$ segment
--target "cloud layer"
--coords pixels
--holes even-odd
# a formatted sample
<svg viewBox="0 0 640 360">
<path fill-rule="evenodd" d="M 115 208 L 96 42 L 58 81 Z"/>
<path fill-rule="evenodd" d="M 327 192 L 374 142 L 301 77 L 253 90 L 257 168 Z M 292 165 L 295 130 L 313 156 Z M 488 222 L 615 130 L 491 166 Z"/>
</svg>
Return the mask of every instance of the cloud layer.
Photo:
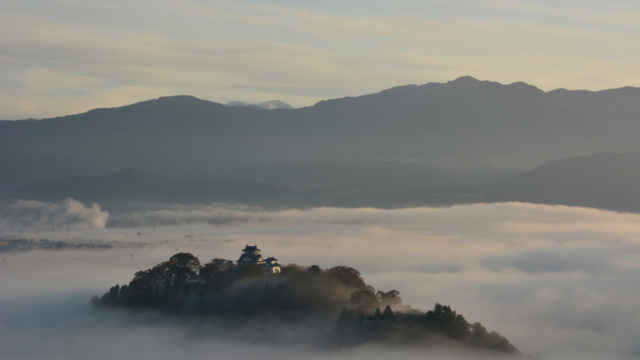
<svg viewBox="0 0 640 360">
<path fill-rule="evenodd" d="M 218 343 L 215 336 L 193 337 L 190 328 L 168 323 L 150 328 L 142 315 L 118 315 L 110 323 L 85 308 L 91 294 L 105 292 L 112 284 L 129 282 L 135 271 L 148 268 L 180 251 L 191 251 L 203 261 L 218 257 L 236 260 L 245 244 L 258 244 L 265 256 L 275 256 L 281 263 L 318 264 L 323 267 L 350 265 L 360 270 L 368 283 L 382 290 L 398 289 L 405 303 L 421 309 L 431 308 L 435 302 L 447 303 L 465 316 L 503 334 L 525 353 L 540 353 L 544 359 L 636 358 L 640 328 L 640 294 L 640 215 L 571 207 L 509 203 L 505 204 L 483 204 L 436 209 L 426 208 L 396 210 L 323 208 L 307 210 L 266 211 L 253 208 L 178 207 L 127 214 L 132 220 L 125 228 L 109 227 L 72 231 L 68 239 L 65 233 L 35 232 L 28 236 L 71 241 L 123 241 L 112 250 L 97 252 L 33 252 L 5 255 L 7 263 L 0 270 L 0 300 L 4 305 L 0 313 L 0 345 L 16 358 L 66 357 L 80 358 L 93 351 L 99 359 L 110 345 L 121 344 L 118 351 L 136 353 L 142 358 L 172 354 L 178 349 L 197 358 L 203 358 L 216 348 L 227 357 L 257 354 L 278 354 L 279 358 L 309 357 L 322 358 L 359 357 L 382 358 L 386 357 L 415 358 L 425 355 L 406 351 L 397 354 L 379 349 L 358 349 L 348 354 L 318 353 L 312 350 L 242 342 Z M 29 348 L 18 340 L 27 333 L 34 334 L 42 346 Z M 52 319 L 47 314 L 63 313 L 69 320 Z M 19 312 L 33 314 L 33 321 L 24 321 Z M 169 226 L 159 226 L 158 214 L 163 216 Z M 127 215 L 113 213 L 111 219 L 124 219 Z"/>
</svg>

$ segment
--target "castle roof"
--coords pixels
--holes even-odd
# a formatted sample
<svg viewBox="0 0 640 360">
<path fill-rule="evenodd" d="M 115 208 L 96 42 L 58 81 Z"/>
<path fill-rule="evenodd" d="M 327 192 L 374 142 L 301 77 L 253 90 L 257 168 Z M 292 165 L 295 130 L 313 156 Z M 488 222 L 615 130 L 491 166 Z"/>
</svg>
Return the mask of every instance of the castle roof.
<svg viewBox="0 0 640 360">
<path fill-rule="evenodd" d="M 267 267 L 281 267 L 281 265 L 275 261 L 266 261 L 265 263 L 260 265 L 260 266 Z"/>
<path fill-rule="evenodd" d="M 246 245 L 243 251 L 248 252 L 246 251 L 251 252 L 259 251 L 261 250 L 257 248 L 257 245 L 252 246 Z"/>
<path fill-rule="evenodd" d="M 251 261 L 256 262 L 261 261 L 261 255 L 257 254 L 242 254 L 238 260 L 239 261 L 240 261 L 245 258 L 247 258 L 247 257 L 251 259 Z"/>
</svg>

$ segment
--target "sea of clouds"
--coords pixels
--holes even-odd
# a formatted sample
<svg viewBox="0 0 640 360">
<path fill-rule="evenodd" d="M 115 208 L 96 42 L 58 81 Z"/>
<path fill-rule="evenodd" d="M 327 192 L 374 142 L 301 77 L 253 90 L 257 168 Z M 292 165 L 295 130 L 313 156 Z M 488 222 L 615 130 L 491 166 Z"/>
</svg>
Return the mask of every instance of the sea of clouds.
<svg viewBox="0 0 640 360">
<path fill-rule="evenodd" d="M 219 206 L 172 206 L 151 210 L 107 213 L 95 205 L 88 206 L 69 200 L 63 204 L 28 203 L 0 212 L 0 235 L 7 237 L 22 231 L 23 237 L 74 242 L 122 242 L 113 249 L 102 251 L 33 251 L 0 255 L 6 261 L 0 269 L 0 344 L 5 359 L 168 358 L 316 358 L 467 358 L 481 355 L 429 353 L 367 347 L 340 351 L 323 351 L 285 342 L 277 344 L 247 342 L 242 339 L 221 340 L 213 334 L 195 334 L 189 327 L 149 314 L 99 311 L 88 306 L 90 295 L 104 293 L 111 285 L 129 282 L 135 271 L 146 269 L 180 251 L 190 251 L 204 262 L 218 256 L 236 261 L 245 244 L 258 244 L 264 255 L 277 257 L 281 263 L 317 264 L 324 268 L 345 264 L 359 269 L 368 283 L 381 290 L 400 290 L 404 303 L 426 311 L 437 302 L 450 305 L 471 321 L 479 321 L 489 329 L 502 333 L 524 353 L 541 355 L 543 359 L 639 359 L 640 353 L 640 215 L 571 207 L 512 203 L 394 210 L 326 208 L 272 211 L 256 208 Z M 55 224 L 72 223 L 70 234 L 50 227 Z"/>
</svg>

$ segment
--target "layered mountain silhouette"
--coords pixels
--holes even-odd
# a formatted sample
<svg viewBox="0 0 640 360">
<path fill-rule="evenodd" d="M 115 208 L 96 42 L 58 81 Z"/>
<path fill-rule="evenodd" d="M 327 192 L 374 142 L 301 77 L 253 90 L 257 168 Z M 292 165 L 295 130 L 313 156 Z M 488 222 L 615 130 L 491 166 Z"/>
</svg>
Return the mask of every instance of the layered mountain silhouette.
<svg viewBox="0 0 640 360">
<path fill-rule="evenodd" d="M 488 200 L 532 202 L 536 203 L 591 207 L 621 211 L 640 212 L 640 152 L 630 152 L 625 154 L 605 153 L 599 153 L 588 156 L 557 160 L 528 172 L 481 187 Z"/>
<path fill-rule="evenodd" d="M 55 202 L 71 197 L 86 203 L 96 202 L 111 209 L 125 206 L 163 203 L 168 204 L 209 204 L 213 202 L 241 204 L 293 207 L 323 206 L 397 208 L 419 206 L 448 206 L 458 204 L 509 202 L 515 201 L 544 204 L 588 207 L 629 212 L 640 212 L 640 152 L 622 153 L 599 153 L 583 157 L 576 157 L 554 161 L 532 170 L 486 184 L 446 186 L 448 179 L 443 177 L 441 182 L 430 182 L 431 186 L 395 192 L 367 193 L 358 188 L 338 187 L 324 187 L 313 189 L 291 189 L 264 183 L 220 182 L 202 179 L 170 179 L 133 169 L 127 170 L 103 177 L 76 177 L 41 181 L 21 188 L 6 195 L 4 200 L 21 199 Z"/>
<path fill-rule="evenodd" d="M 265 164 L 259 164 L 236 171 L 225 172 L 225 176 L 228 181 L 240 181 L 249 182 L 262 181 L 283 186 L 307 190 L 329 188 L 340 188 L 349 192 L 365 193 L 395 191 L 427 186 L 432 187 L 450 186 L 464 182 L 460 174 L 427 164 L 402 161 L 391 161 L 375 160 L 367 161 L 345 158 L 309 161 L 277 162 Z"/>
<path fill-rule="evenodd" d="M 481 174 L 527 170 L 556 159 L 599 152 L 640 150 L 633 120 L 636 109 L 637 88 L 620 89 L 630 100 L 621 101 L 609 92 L 580 93 L 561 91 L 546 93 L 533 86 L 522 83 L 506 85 L 464 77 L 451 82 L 403 86 L 364 96 L 323 101 L 307 108 L 260 110 L 245 106 L 228 106 L 187 96 L 164 97 L 117 108 L 91 110 L 86 113 L 36 121 L 0 121 L 0 192 L 4 193 L 35 181 L 64 176 L 98 176 L 132 168 L 172 177 L 208 176 L 222 180 L 261 168 L 266 170 L 251 176 L 256 181 L 273 177 L 271 166 L 286 163 L 289 168 L 307 169 L 323 159 L 348 158 L 370 161 L 378 159 L 391 160 L 388 174 L 394 174 L 393 163 L 398 161 L 436 165 L 467 174 Z M 597 103 L 601 113 L 590 110 L 588 104 Z"/>
<path fill-rule="evenodd" d="M 106 176 L 96 177 L 92 176 L 72 177 L 59 179 L 43 180 L 21 188 L 5 195 L 5 200 L 17 199 L 56 202 L 62 201 L 70 197 L 86 203 L 97 203 L 109 207 L 133 206 L 158 203 L 171 204 L 210 204 L 215 202 L 224 203 L 265 204 L 287 202 L 294 198 L 299 205 L 303 200 L 297 192 L 273 185 L 262 183 L 232 183 L 218 182 L 199 179 L 169 179 L 165 177 L 133 169 L 129 169 Z"/>
<path fill-rule="evenodd" d="M 628 140 L 637 141 L 640 131 L 640 88 L 630 87 L 623 87 L 625 88 L 597 91 L 589 91 L 583 90 L 573 91 L 562 89 L 554 90 L 548 93 L 548 96 L 556 103 L 587 118 L 600 127 L 605 128 Z"/>
<path fill-rule="evenodd" d="M 69 197 L 88 203 L 96 202 L 105 206 L 160 203 L 181 204 L 208 204 L 215 202 L 254 204 L 264 205 L 268 203 L 297 206 L 324 205 L 337 197 L 380 192 L 425 186 L 438 187 L 459 183 L 454 174 L 429 165 L 382 161 L 361 161 L 350 159 L 335 159 L 301 164 L 282 163 L 271 166 L 259 166 L 236 172 L 231 180 L 221 181 L 203 177 L 191 178 L 169 178 L 131 168 L 105 176 L 80 176 L 43 180 L 24 186 L 5 195 L 4 200 L 18 199 L 57 202 Z"/>
<path fill-rule="evenodd" d="M 504 179 L 481 185 L 465 185 L 440 188 L 426 188 L 381 194 L 361 196 L 344 197 L 336 200 L 334 205 L 339 206 L 358 207 L 365 206 L 385 208 L 398 208 L 423 205 L 430 206 L 444 206 L 456 204 L 507 202 L 515 201 L 532 203 L 588 207 L 627 212 L 640 212 L 640 153 L 636 152 L 622 153 L 599 153 L 586 156 L 557 160 L 526 172 L 520 173 Z"/>
</svg>

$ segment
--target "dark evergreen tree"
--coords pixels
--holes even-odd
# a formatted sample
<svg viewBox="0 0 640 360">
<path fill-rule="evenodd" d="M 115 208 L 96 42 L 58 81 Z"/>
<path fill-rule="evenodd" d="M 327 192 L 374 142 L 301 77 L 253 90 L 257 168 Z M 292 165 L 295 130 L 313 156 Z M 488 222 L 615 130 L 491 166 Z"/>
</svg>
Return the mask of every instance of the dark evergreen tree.
<svg viewBox="0 0 640 360">
<path fill-rule="evenodd" d="M 388 304 L 382 314 L 381 318 L 384 320 L 390 321 L 394 321 L 395 320 L 395 316 L 394 313 L 389 305 Z"/>
</svg>

